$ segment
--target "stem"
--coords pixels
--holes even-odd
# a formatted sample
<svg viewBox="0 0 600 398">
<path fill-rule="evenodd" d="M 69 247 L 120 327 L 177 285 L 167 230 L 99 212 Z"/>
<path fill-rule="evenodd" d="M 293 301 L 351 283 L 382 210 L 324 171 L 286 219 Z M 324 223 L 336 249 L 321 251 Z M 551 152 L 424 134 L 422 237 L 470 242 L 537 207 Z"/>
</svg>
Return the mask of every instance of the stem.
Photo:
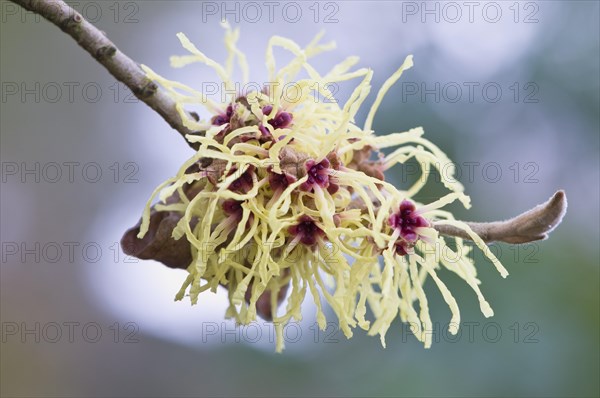
<svg viewBox="0 0 600 398">
<path fill-rule="evenodd" d="M 10 0 L 13 2 L 32 12 L 37 13 L 69 35 L 97 61 L 101 64 L 119 81 L 125 84 L 133 93 L 139 99 L 155 111 L 175 130 L 183 137 L 195 133 L 183 125 L 180 115 L 176 109 L 174 100 L 154 82 L 148 79 L 137 63 L 119 50 L 106 36 L 79 13 L 62 1 L 58 0 Z"/>
<path fill-rule="evenodd" d="M 495 241 L 517 244 L 546 239 L 548 235 L 562 220 L 566 212 L 567 206 L 567 199 L 564 191 L 560 190 L 555 193 L 548 201 L 533 208 L 517 216 L 506 221 L 483 223 L 467 222 L 471 229 L 487 243 Z M 444 224 L 443 221 L 434 222 L 433 226 L 440 234 L 468 239 L 470 239 L 469 235 L 463 230 L 451 225 Z"/>
</svg>

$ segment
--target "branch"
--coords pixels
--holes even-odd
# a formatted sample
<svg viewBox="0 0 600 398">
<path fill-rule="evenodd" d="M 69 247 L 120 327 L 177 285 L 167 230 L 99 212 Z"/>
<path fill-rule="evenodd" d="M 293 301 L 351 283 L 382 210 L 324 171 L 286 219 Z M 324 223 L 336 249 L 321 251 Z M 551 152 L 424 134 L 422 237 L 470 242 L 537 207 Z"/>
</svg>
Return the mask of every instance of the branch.
<svg viewBox="0 0 600 398">
<path fill-rule="evenodd" d="M 535 207 L 513 218 L 506 221 L 483 223 L 467 222 L 471 229 L 487 243 L 495 241 L 517 244 L 546 239 L 548 235 L 562 220 L 566 212 L 567 206 L 567 201 L 565 191 L 559 190 L 546 202 Z M 436 221 L 433 226 L 440 234 L 468 239 L 471 239 L 465 231 L 450 225 L 443 224 L 443 221 Z"/>
<path fill-rule="evenodd" d="M 79 13 L 62 1 L 58 0 L 10 0 L 26 9 L 40 15 L 58 27 L 70 36 L 97 61 L 101 64 L 119 81 L 125 84 L 133 93 L 139 99 L 155 111 L 175 130 L 185 138 L 186 134 L 195 133 L 183 125 L 181 118 L 176 109 L 174 100 L 154 82 L 148 79 L 137 63 L 119 50 L 106 36 Z"/>
</svg>

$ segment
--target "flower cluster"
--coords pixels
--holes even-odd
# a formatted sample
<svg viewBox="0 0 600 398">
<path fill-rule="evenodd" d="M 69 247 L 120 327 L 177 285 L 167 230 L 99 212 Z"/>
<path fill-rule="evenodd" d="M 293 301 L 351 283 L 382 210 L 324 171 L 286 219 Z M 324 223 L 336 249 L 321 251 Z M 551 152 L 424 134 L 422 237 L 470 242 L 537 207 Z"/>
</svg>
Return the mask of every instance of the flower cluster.
<svg viewBox="0 0 600 398">
<path fill-rule="evenodd" d="M 492 311 L 480 292 L 475 267 L 461 238 L 442 238 L 431 225 L 437 219 L 465 230 L 486 253 L 504 277 L 507 273 L 476 234 L 441 208 L 458 199 L 469 208 L 469 199 L 449 171 L 453 163 L 434 145 L 422 137 L 422 128 L 379 136 L 372 131 L 373 119 L 385 93 L 413 63 L 410 55 L 380 89 L 362 127 L 356 125 L 355 116 L 370 92 L 373 72 L 366 68 L 352 70 L 359 58 L 351 56 L 321 75 L 307 60 L 333 46 L 320 43 L 320 35 L 303 49 L 293 41 L 277 36 L 270 39 L 267 49 L 266 63 L 271 85 L 263 90 L 234 94 L 233 67 L 236 60 L 246 81 L 248 74 L 246 58 L 235 45 L 240 33 L 226 26 L 226 46 L 230 54 L 224 67 L 201 52 L 181 32 L 178 36 L 188 55 L 171 58 L 174 68 L 198 62 L 214 69 L 231 95 L 224 104 L 216 103 L 202 93 L 180 83 L 168 80 L 144 66 L 148 77 L 164 86 L 176 101 L 179 113 L 188 128 L 199 133 L 186 136 L 198 148 L 196 153 L 182 165 L 177 174 L 157 188 L 146 206 L 138 236 L 141 240 L 149 230 L 151 212 L 168 212 L 180 215 L 171 237 L 189 241 L 191 250 L 190 272 L 176 298 L 187 296 L 196 303 L 201 292 L 226 287 L 230 304 L 226 315 L 245 325 L 260 316 L 273 320 L 278 334 L 277 350 L 283 349 L 282 327 L 292 319 L 301 320 L 301 306 L 309 291 L 316 304 L 318 325 L 325 329 L 324 300 L 336 314 L 340 328 L 348 338 L 357 325 L 372 335 L 379 334 L 385 346 L 385 334 L 397 316 L 417 328 L 415 335 L 429 347 L 431 343 L 431 322 L 423 286 L 428 276 L 436 283 L 452 312 L 451 332 L 455 334 L 460 321 L 457 303 L 436 272 L 443 266 L 465 280 L 477 294 L 484 314 L 491 317 Z M 426 177 L 432 168 L 444 169 L 440 177 L 449 194 L 423 206 L 412 199 L 427 182 L 425 177 L 403 191 L 384 179 L 384 172 L 411 159 L 418 160 Z M 356 79 L 360 80 L 344 104 L 337 104 L 328 88 L 332 84 Z M 196 104 L 204 105 L 211 115 L 207 120 L 190 118 L 186 107 Z M 278 69 L 273 52 L 278 46 L 292 53 L 292 60 Z M 292 82 L 300 94 L 291 101 L 284 95 L 281 88 Z M 395 147 L 386 157 L 379 150 Z M 151 206 L 157 194 L 160 202 Z"/>
</svg>

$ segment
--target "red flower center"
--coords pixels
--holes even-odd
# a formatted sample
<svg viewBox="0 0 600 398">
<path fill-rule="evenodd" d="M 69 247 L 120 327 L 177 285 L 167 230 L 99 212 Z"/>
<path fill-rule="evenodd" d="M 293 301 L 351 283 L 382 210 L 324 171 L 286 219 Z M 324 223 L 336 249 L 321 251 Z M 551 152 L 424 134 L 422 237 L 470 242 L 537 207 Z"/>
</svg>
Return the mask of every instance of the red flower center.
<svg viewBox="0 0 600 398">
<path fill-rule="evenodd" d="M 324 232 L 318 227 L 312 218 L 306 215 L 302 215 L 298 220 L 298 224 L 291 226 L 288 230 L 289 233 L 295 237 L 299 237 L 302 244 L 309 246 L 314 246 L 317 242 L 320 237 L 324 236 Z"/>
<path fill-rule="evenodd" d="M 413 246 L 419 238 L 417 228 L 429 226 L 429 222 L 415 211 L 415 207 L 414 203 L 408 200 L 403 200 L 398 211 L 390 216 L 388 220 L 390 226 L 400 232 L 400 237 L 395 243 L 396 251 L 399 255 L 403 255 L 407 254 L 407 249 Z"/>
</svg>

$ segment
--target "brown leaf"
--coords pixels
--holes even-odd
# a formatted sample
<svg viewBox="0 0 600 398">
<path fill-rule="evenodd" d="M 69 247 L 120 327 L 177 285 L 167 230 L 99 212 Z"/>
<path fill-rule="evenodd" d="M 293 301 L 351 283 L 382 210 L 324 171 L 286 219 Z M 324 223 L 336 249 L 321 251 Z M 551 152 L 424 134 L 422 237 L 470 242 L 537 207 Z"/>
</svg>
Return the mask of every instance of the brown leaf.
<svg viewBox="0 0 600 398">
<path fill-rule="evenodd" d="M 156 211 L 153 205 L 151 211 L 149 228 L 144 238 L 140 239 L 137 236 L 140 231 L 141 220 L 133 227 L 126 231 L 121 240 L 121 246 L 124 253 L 141 259 L 150 259 L 158 261 L 166 265 L 171 268 L 187 269 L 192 260 L 190 243 L 184 237 L 178 240 L 172 239 L 172 232 L 183 215 L 177 212 L 170 212 Z M 202 183 L 197 182 L 192 184 L 188 184 L 183 187 L 184 194 L 190 199 L 196 195 L 201 188 Z M 166 204 L 176 203 L 180 201 L 180 195 L 176 192 L 166 200 Z M 192 227 L 194 227 L 197 221 L 192 220 Z"/>
<path fill-rule="evenodd" d="M 171 236 L 173 230 L 181 218 L 181 215 L 173 212 L 159 212 L 152 210 L 150 221 L 149 229 L 144 238 L 140 239 L 137 236 L 140 229 L 141 221 L 135 226 L 127 231 L 121 240 L 121 246 L 124 253 L 141 259 L 150 259 L 158 261 L 171 268 L 187 269 L 192 260 L 190 244 L 185 237 L 178 240 L 173 239 Z"/>
</svg>

